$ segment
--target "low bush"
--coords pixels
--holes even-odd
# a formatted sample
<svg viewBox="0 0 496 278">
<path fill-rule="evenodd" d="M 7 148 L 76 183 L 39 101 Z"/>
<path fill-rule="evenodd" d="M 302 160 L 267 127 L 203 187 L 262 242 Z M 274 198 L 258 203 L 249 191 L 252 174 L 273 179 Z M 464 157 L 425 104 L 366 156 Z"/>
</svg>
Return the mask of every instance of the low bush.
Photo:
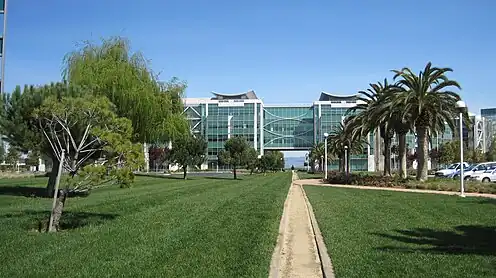
<svg viewBox="0 0 496 278">
<path fill-rule="evenodd" d="M 365 173 L 364 172 L 358 173 L 350 173 L 348 176 L 344 173 L 336 171 L 330 171 L 328 174 L 327 183 L 332 184 L 346 184 L 362 186 L 384 187 L 388 187 L 412 189 L 437 190 L 442 191 L 451 191 L 458 192 L 460 188 L 459 180 L 436 178 L 431 178 L 424 182 L 420 182 L 410 178 L 404 180 L 396 176 L 389 177 Z M 465 181 L 465 192 L 496 194 L 496 183 L 482 183 L 474 181 Z"/>
</svg>

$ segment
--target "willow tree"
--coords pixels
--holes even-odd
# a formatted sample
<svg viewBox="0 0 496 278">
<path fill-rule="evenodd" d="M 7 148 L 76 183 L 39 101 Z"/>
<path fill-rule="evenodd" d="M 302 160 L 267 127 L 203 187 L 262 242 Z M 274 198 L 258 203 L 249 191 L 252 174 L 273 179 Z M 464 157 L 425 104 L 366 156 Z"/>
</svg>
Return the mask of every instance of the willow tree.
<svg viewBox="0 0 496 278">
<path fill-rule="evenodd" d="M 187 132 L 189 128 L 187 121 L 182 115 L 183 109 L 181 98 L 187 85 L 175 78 L 166 83 L 158 82 L 158 76 L 153 73 L 148 62 L 140 52 L 131 53 L 129 41 L 118 36 L 103 40 L 100 44 L 85 41 L 80 48 L 67 54 L 64 59 L 63 78 L 71 84 L 89 86 L 98 94 L 105 96 L 116 106 L 116 112 L 118 116 L 130 119 L 133 127 L 133 141 L 146 143 L 167 142 Z M 145 156 L 148 151 L 145 143 Z"/>
</svg>

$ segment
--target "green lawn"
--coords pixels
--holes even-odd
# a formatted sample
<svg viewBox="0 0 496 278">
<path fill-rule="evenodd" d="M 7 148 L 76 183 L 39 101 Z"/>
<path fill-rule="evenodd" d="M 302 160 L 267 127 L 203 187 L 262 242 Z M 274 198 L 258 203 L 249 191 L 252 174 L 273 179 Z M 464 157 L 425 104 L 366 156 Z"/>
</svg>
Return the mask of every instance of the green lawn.
<svg viewBox="0 0 496 278">
<path fill-rule="evenodd" d="M 53 235 L 32 231 L 38 218 L 46 217 L 51 206 L 51 199 L 11 196 L 7 184 L 43 185 L 46 179 L 0 180 L 0 269 L 1 277 L 124 277 L 267 277 L 272 253 L 277 239 L 279 221 L 291 179 L 290 172 L 263 176 L 244 176 L 238 181 L 223 178 L 205 177 L 185 181 L 171 178 L 152 178 L 140 177 L 132 189 L 113 187 L 95 189 L 88 198 L 71 198 L 67 202 L 63 223 L 66 230 Z"/>
<path fill-rule="evenodd" d="M 389 192 L 384 191 L 305 186 L 306 191 L 312 205 L 335 269 L 336 277 L 496 277 L 496 200 L 477 198 L 464 198 L 432 194 Z"/>
</svg>

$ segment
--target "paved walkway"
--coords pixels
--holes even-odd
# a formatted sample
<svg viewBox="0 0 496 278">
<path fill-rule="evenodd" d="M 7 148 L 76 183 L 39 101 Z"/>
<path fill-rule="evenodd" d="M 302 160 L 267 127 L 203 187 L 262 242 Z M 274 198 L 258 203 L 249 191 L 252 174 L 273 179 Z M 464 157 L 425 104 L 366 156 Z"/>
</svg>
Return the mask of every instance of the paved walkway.
<svg viewBox="0 0 496 278">
<path fill-rule="evenodd" d="M 311 221 L 309 216 L 309 212 L 302 187 L 294 181 L 290 187 L 281 220 L 278 242 L 272 258 L 270 277 L 304 277 L 308 278 L 317 277 L 323 277 L 320 260 Z M 293 181 L 298 177 L 293 172 Z"/>
<path fill-rule="evenodd" d="M 369 190 L 376 190 L 397 191 L 402 192 L 425 193 L 434 194 L 451 195 L 459 195 L 459 192 L 447 191 L 426 190 L 418 189 L 408 189 L 400 188 L 380 187 L 366 186 L 346 185 L 339 185 L 327 184 L 323 183 L 321 179 L 303 179 L 301 180 L 297 180 L 293 183 L 300 185 L 314 185 L 331 187 L 344 188 L 349 188 Z M 492 198 L 496 199 L 496 194 L 471 193 L 464 193 L 468 197 L 477 197 Z"/>
</svg>

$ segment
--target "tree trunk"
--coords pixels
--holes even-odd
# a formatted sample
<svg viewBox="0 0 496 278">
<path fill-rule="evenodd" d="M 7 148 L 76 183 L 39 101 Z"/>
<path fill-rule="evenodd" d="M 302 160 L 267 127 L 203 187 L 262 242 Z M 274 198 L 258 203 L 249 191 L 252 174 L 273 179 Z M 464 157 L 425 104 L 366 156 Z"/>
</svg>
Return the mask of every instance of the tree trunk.
<svg viewBox="0 0 496 278">
<path fill-rule="evenodd" d="M 346 170 L 345 168 L 345 170 L 348 175 L 351 171 L 351 157 L 350 150 L 348 150 L 347 153 L 347 158 L 346 156 L 347 162 L 346 164 L 347 168 Z"/>
<path fill-rule="evenodd" d="M 391 138 L 384 138 L 384 168 L 383 175 L 386 176 L 391 176 Z"/>
<path fill-rule="evenodd" d="M 382 143 L 381 145 L 382 140 L 381 133 L 381 129 L 378 127 L 375 132 L 376 132 L 374 138 L 374 153 L 375 171 L 378 172 L 382 171 L 384 166 L 382 162 L 383 162 L 381 158 L 382 154 Z"/>
<path fill-rule="evenodd" d="M 399 154 L 399 175 L 402 179 L 406 179 L 408 177 L 407 174 L 407 163 L 406 152 L 407 154 L 406 145 L 406 134 L 398 134 L 399 146 L 398 152 Z"/>
<path fill-rule="evenodd" d="M 149 172 L 150 165 L 149 154 L 149 150 L 150 148 L 148 144 L 147 143 L 143 143 L 143 148 L 145 163 L 145 172 Z"/>
<path fill-rule="evenodd" d="M 186 181 L 187 177 L 187 165 L 183 165 L 183 179 L 185 179 Z"/>
<path fill-rule="evenodd" d="M 428 166 L 427 162 L 428 156 L 428 132 L 427 128 L 423 127 L 417 127 L 416 129 L 418 136 L 417 156 L 418 160 L 417 169 L 417 175 L 416 179 L 419 181 L 426 181 L 428 177 Z"/>
<path fill-rule="evenodd" d="M 236 166 L 233 166 L 233 174 L 235 181 L 237 178 Z"/>
<path fill-rule="evenodd" d="M 58 159 L 54 158 L 52 158 L 52 168 L 50 174 L 49 172 L 49 177 L 46 189 L 47 191 L 47 193 L 46 193 L 48 197 L 52 197 L 54 192 L 57 175 L 58 173 L 59 163 Z"/>
<path fill-rule="evenodd" d="M 60 230 L 60 221 L 65 203 L 67 195 L 67 190 L 63 189 L 64 190 L 59 190 L 56 203 L 55 208 L 53 212 L 53 228 L 54 226 L 56 231 Z M 47 225 L 47 226 L 49 230 L 49 225 Z"/>
</svg>

